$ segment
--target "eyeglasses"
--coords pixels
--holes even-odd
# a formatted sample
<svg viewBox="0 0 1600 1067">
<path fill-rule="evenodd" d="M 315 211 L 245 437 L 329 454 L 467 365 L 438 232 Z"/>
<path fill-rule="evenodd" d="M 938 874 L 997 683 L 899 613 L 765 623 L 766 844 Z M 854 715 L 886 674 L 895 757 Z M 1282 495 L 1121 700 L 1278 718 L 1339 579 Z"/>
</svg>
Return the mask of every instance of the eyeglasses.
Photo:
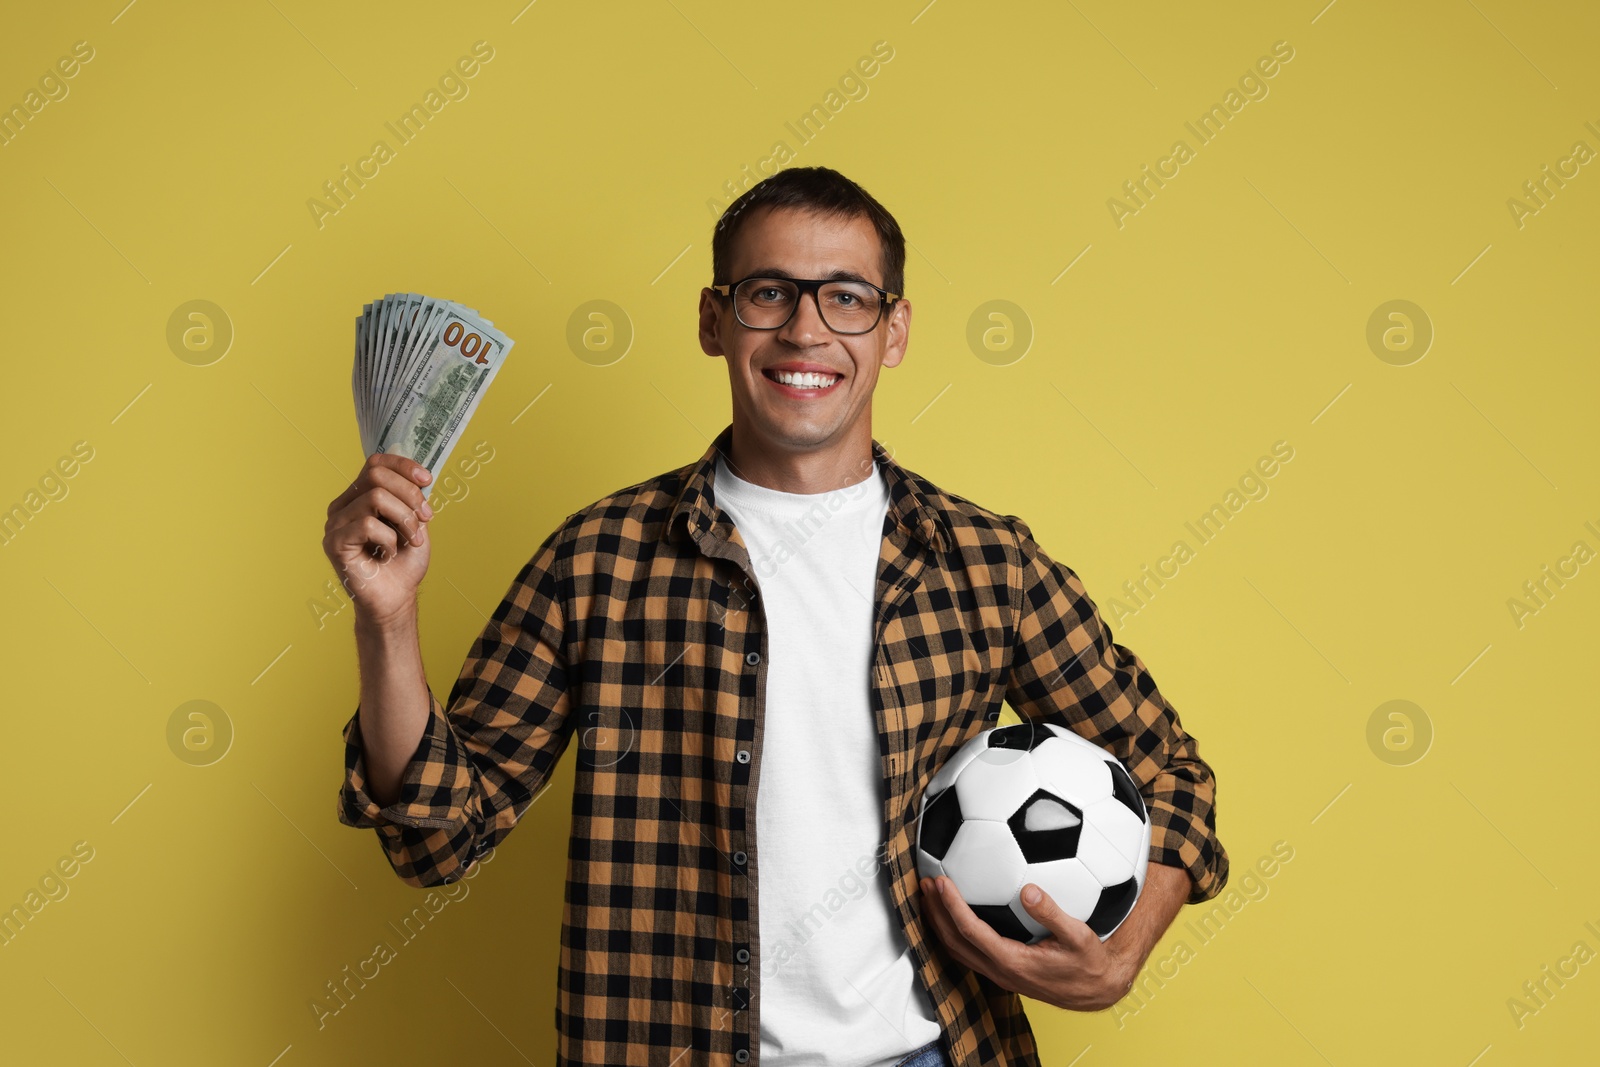
<svg viewBox="0 0 1600 1067">
<path fill-rule="evenodd" d="M 749 329 L 772 330 L 781 328 L 791 320 L 803 293 L 811 293 L 823 322 L 831 331 L 841 334 L 862 334 L 872 331 L 881 319 L 885 308 L 902 298 L 901 294 L 891 293 L 866 281 L 749 277 L 735 283 L 709 286 L 712 290 L 732 299 L 736 319 Z"/>
</svg>

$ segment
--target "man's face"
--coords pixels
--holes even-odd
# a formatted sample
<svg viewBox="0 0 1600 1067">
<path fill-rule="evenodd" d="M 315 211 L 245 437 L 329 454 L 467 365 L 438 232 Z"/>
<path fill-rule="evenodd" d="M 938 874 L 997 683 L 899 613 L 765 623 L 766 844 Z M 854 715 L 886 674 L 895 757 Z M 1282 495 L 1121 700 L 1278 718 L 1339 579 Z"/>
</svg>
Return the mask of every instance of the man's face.
<svg viewBox="0 0 1600 1067">
<path fill-rule="evenodd" d="M 870 404 L 880 367 L 896 367 L 905 354 L 911 307 L 904 298 L 888 308 L 873 331 L 857 335 L 835 334 L 823 323 L 812 295 L 803 294 L 789 322 L 776 330 L 751 330 L 738 322 L 730 300 L 707 288 L 700 295 L 700 341 L 704 352 L 727 360 L 735 416 L 763 446 L 785 452 L 810 451 L 849 441 L 857 427 L 870 427 Z M 807 210 L 761 208 L 745 220 L 731 249 L 729 283 L 757 274 L 806 278 L 856 278 L 884 287 L 881 241 L 869 219 L 828 217 Z M 772 375 L 778 369 L 823 371 L 838 378 L 827 388 L 804 390 L 782 385 Z"/>
</svg>

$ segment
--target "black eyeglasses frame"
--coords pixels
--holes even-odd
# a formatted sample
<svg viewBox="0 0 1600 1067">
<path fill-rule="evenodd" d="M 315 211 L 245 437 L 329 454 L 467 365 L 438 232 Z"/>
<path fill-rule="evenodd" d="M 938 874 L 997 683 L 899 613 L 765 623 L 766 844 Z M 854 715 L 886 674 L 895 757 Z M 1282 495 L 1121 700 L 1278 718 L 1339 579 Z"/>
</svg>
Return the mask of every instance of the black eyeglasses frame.
<svg viewBox="0 0 1600 1067">
<path fill-rule="evenodd" d="M 789 282 L 797 287 L 796 300 L 787 318 L 776 326 L 754 326 L 745 322 L 738 314 L 737 302 L 733 302 L 736 319 L 744 328 L 756 330 L 780 330 L 790 322 L 802 299 L 809 292 L 817 308 L 819 316 L 830 331 L 847 336 L 857 336 L 872 332 L 883 320 L 886 312 L 897 302 L 903 298 L 903 294 L 893 293 L 863 279 L 854 278 L 804 279 L 773 275 L 759 274 L 748 276 L 736 282 L 709 286 L 711 290 L 732 301 L 734 291 L 746 282 L 754 280 L 767 280 Z M 839 282 L 849 282 L 865 285 L 877 291 L 884 300 L 880 305 L 877 318 L 871 326 L 859 331 L 848 331 L 838 330 L 829 323 L 820 308 L 819 291 L 821 286 Z"/>
</svg>

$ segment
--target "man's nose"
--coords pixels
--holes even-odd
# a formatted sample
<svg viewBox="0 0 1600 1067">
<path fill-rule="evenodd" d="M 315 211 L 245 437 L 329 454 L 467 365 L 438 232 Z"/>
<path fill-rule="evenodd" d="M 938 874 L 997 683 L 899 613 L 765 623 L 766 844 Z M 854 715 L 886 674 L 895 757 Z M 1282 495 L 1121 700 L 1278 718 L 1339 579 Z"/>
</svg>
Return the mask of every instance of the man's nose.
<svg viewBox="0 0 1600 1067">
<path fill-rule="evenodd" d="M 821 317 L 818 292 L 799 294 L 798 303 L 788 322 L 778 331 L 782 338 L 798 346 L 807 346 L 825 342 L 831 335 L 831 331 Z"/>
</svg>

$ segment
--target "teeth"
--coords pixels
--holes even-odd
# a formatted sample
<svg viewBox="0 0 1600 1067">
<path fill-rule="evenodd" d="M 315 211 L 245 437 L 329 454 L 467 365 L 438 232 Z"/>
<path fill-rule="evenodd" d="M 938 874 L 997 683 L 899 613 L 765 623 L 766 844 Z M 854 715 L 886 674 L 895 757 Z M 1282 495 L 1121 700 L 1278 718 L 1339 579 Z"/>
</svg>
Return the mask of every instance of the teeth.
<svg viewBox="0 0 1600 1067">
<path fill-rule="evenodd" d="M 774 371 L 771 376 L 776 380 L 784 384 L 800 388 L 824 388 L 834 383 L 835 376 L 809 372 L 805 373 L 797 373 Z"/>
</svg>

